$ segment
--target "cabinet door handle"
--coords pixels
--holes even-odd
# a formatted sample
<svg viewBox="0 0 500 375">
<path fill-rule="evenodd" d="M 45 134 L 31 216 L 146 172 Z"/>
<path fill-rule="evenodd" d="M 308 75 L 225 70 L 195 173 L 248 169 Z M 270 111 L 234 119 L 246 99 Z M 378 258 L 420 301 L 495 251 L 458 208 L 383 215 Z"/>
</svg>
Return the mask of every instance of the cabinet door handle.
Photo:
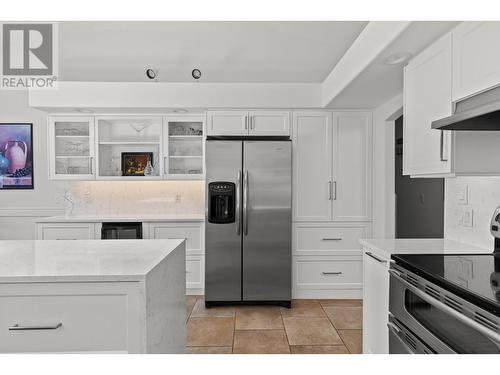
<svg viewBox="0 0 500 375">
<path fill-rule="evenodd" d="M 333 183 L 333 200 L 337 200 L 337 183 L 335 180 Z"/>
<path fill-rule="evenodd" d="M 36 330 L 54 330 L 58 329 L 63 326 L 61 322 L 58 323 L 53 325 L 41 326 L 21 326 L 18 324 L 16 324 L 8 328 L 9 331 L 15 331 Z"/>
<path fill-rule="evenodd" d="M 245 130 L 248 130 L 248 116 L 245 116 Z"/>
<path fill-rule="evenodd" d="M 323 275 L 340 275 L 343 273 L 339 271 L 337 272 L 322 272 Z"/>
<path fill-rule="evenodd" d="M 332 200 L 333 199 L 332 194 L 332 181 L 329 181 L 328 184 L 328 200 Z"/>
<path fill-rule="evenodd" d="M 448 160 L 444 155 L 444 132 L 442 129 L 440 132 L 440 160 L 444 162 L 448 161 Z"/>
<path fill-rule="evenodd" d="M 253 130 L 253 125 L 254 127 L 253 121 L 254 123 L 253 118 L 253 116 L 250 116 L 250 130 Z"/>
<path fill-rule="evenodd" d="M 167 158 L 165 155 L 164 160 L 164 174 L 168 174 L 167 169 Z"/>
<path fill-rule="evenodd" d="M 94 157 L 90 157 L 90 174 L 93 175 L 93 167 Z"/>
<path fill-rule="evenodd" d="M 366 255 L 372 258 L 381 263 L 387 263 L 387 260 L 385 260 L 376 256 L 371 252 L 365 252 Z"/>
<path fill-rule="evenodd" d="M 322 238 L 322 241 L 340 241 L 343 239 L 341 238 Z"/>
</svg>

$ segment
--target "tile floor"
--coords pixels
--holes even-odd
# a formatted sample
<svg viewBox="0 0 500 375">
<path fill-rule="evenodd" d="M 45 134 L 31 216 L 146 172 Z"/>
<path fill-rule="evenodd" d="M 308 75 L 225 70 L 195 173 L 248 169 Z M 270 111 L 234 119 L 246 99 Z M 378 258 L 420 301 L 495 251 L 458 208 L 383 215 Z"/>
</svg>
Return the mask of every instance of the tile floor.
<svg viewBox="0 0 500 375">
<path fill-rule="evenodd" d="M 362 352 L 362 300 L 293 300 L 291 310 L 274 306 L 249 306 L 205 308 L 203 296 L 187 296 L 187 352 L 193 354 L 290 354 L 357 354 Z"/>
</svg>

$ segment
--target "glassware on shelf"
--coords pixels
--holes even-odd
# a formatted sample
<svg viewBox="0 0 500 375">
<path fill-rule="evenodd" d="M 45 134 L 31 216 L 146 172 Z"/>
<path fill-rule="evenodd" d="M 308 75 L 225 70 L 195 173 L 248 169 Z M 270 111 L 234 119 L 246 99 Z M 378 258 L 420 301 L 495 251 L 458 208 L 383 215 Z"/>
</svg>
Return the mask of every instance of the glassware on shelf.
<svg viewBox="0 0 500 375">
<path fill-rule="evenodd" d="M 144 175 L 147 176 L 152 176 L 154 174 L 154 170 L 152 165 L 151 160 L 149 157 L 146 166 L 144 170 Z"/>
</svg>

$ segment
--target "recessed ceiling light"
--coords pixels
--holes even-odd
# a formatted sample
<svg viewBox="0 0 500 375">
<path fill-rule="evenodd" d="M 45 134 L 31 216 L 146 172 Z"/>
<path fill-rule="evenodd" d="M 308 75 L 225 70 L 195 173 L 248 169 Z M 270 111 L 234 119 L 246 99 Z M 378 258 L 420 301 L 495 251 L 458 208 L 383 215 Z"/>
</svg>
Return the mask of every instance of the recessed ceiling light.
<svg viewBox="0 0 500 375">
<path fill-rule="evenodd" d="M 173 109 L 172 112 L 175 113 L 185 113 L 189 112 L 185 109 L 181 108 L 176 108 L 178 109 Z"/>
<path fill-rule="evenodd" d="M 391 55 L 387 57 L 383 62 L 387 65 L 396 65 L 404 63 L 408 61 L 412 56 L 412 54 L 408 52 L 399 52 Z"/>
<path fill-rule="evenodd" d="M 76 111 L 82 113 L 93 113 L 93 110 L 84 108 L 75 108 Z"/>
</svg>

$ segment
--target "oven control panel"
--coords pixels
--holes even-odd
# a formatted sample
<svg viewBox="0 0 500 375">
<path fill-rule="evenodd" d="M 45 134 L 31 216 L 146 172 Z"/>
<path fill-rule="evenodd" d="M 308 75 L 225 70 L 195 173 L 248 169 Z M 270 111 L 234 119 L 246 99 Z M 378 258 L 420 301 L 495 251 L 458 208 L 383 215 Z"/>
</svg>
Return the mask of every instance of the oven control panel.
<svg viewBox="0 0 500 375">
<path fill-rule="evenodd" d="M 492 235 L 496 238 L 500 238 L 500 206 L 498 206 L 494 211 L 490 226 L 490 231 Z"/>
</svg>

